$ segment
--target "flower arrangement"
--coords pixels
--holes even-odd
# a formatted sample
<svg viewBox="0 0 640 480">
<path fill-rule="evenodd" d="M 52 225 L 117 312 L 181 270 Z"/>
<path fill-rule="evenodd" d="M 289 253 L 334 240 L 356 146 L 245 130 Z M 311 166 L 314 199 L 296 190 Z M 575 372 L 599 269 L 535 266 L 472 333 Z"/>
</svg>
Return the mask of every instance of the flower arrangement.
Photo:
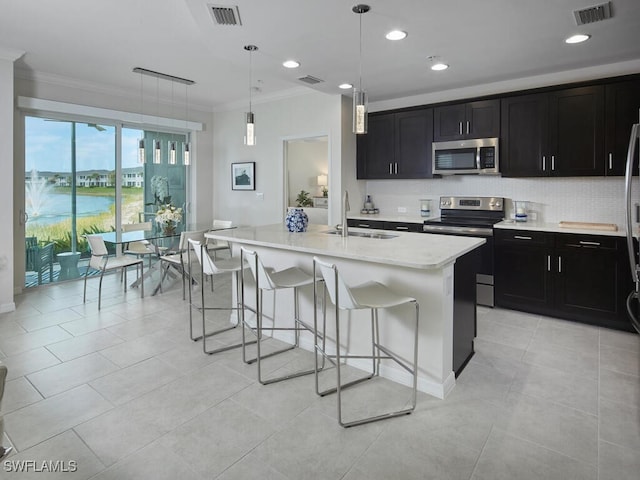
<svg viewBox="0 0 640 480">
<path fill-rule="evenodd" d="M 160 207 L 156 213 L 155 219 L 156 223 L 160 225 L 166 233 L 174 233 L 177 225 L 182 219 L 182 208 L 176 207 L 169 203 Z"/>
<path fill-rule="evenodd" d="M 148 205 L 156 205 L 160 207 L 164 205 L 170 204 L 171 200 L 171 196 L 169 194 L 169 189 L 168 178 L 158 175 L 156 175 L 151 178 L 150 184 L 152 193 L 154 197 L 154 202 Z"/>
</svg>

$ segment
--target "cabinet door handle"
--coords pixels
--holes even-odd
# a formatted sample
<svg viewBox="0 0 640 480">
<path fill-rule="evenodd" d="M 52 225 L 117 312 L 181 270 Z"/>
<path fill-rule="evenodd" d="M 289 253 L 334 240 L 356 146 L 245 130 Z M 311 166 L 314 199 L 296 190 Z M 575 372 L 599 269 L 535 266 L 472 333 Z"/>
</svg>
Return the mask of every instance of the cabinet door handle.
<svg viewBox="0 0 640 480">
<path fill-rule="evenodd" d="M 546 156 L 543 156 L 542 159 L 542 171 L 546 171 Z"/>
<path fill-rule="evenodd" d="M 549 255 L 547 255 L 547 271 L 550 272 L 551 270 L 551 256 Z"/>
<path fill-rule="evenodd" d="M 394 164 L 394 172 L 397 176 L 398 170 L 398 164 L 396 161 Z"/>
<path fill-rule="evenodd" d="M 562 273 L 562 261 L 560 256 L 558 256 L 558 273 Z"/>
<path fill-rule="evenodd" d="M 554 171 L 555 171 L 555 157 L 553 154 L 551 157 L 551 170 Z"/>
<path fill-rule="evenodd" d="M 611 153 L 609 153 L 609 158 L 608 156 L 609 164 L 609 169 L 612 170 L 613 168 L 613 154 Z"/>
<path fill-rule="evenodd" d="M 466 133 L 469 134 L 470 132 L 470 121 L 467 121 L 466 124 Z"/>
<path fill-rule="evenodd" d="M 593 246 L 600 246 L 601 244 L 600 242 L 588 241 L 580 241 L 578 242 L 582 245 Z"/>
<path fill-rule="evenodd" d="M 463 135 L 463 122 L 459 122 L 459 134 L 462 135 Z"/>
<path fill-rule="evenodd" d="M 371 228 L 369 224 L 358 224 L 357 226 L 361 228 Z"/>
<path fill-rule="evenodd" d="M 391 175 L 393 173 L 392 170 L 392 163 L 389 163 L 389 174 Z"/>
<path fill-rule="evenodd" d="M 514 235 L 513 239 L 528 240 L 532 240 L 532 237 L 528 236 L 526 236 Z"/>
<path fill-rule="evenodd" d="M 409 229 L 409 227 L 403 226 L 396 226 L 396 230 L 404 231 L 408 231 Z"/>
</svg>

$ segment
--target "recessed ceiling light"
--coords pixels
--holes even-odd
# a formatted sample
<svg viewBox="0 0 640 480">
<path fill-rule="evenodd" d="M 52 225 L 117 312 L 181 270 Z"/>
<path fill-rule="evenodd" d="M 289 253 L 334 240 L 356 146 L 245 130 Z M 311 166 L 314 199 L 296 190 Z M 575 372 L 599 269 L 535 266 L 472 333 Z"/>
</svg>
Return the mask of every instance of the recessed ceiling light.
<svg viewBox="0 0 640 480">
<path fill-rule="evenodd" d="M 294 60 L 288 60 L 284 62 L 283 63 L 282 65 L 287 68 L 298 68 L 300 65 L 300 63 Z"/>
<path fill-rule="evenodd" d="M 342 83 L 344 84 L 340 84 L 339 87 L 341 89 L 349 89 L 353 88 L 353 85 L 349 83 Z"/>
<path fill-rule="evenodd" d="M 569 44 L 574 44 L 583 42 L 589 39 L 592 36 L 585 34 L 576 34 L 566 39 L 565 42 Z"/>
<path fill-rule="evenodd" d="M 395 30 L 388 32 L 385 37 L 389 40 L 401 40 L 407 37 L 407 32 L 399 30 Z"/>
<path fill-rule="evenodd" d="M 450 67 L 447 64 L 440 62 L 437 63 L 434 63 L 430 68 L 435 71 L 440 71 L 445 70 Z"/>
</svg>

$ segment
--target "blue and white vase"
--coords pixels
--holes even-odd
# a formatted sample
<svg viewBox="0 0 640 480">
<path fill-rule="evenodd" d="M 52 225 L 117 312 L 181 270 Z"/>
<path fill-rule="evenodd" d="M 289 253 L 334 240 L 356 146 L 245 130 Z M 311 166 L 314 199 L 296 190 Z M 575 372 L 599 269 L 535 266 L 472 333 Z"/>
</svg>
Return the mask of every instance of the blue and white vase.
<svg viewBox="0 0 640 480">
<path fill-rule="evenodd" d="M 285 219 L 285 224 L 290 232 L 304 232 L 307 230 L 308 222 L 308 217 L 302 208 L 289 208 L 288 212 Z"/>
</svg>

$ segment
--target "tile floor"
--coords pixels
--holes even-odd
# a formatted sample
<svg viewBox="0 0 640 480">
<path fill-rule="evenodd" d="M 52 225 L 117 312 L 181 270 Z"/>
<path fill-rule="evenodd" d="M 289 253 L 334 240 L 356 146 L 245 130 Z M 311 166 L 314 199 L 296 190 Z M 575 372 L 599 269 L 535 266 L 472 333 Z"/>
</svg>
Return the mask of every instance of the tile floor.
<svg viewBox="0 0 640 480">
<path fill-rule="evenodd" d="M 0 467 L 0 478 L 68 478 L 70 473 L 15 473 L 18 460 L 34 460 L 41 470 L 44 461 L 61 461 L 57 469 L 78 465 L 72 479 L 348 479 L 524 479 L 628 480 L 640 478 L 640 336 L 505 310 L 480 308 L 476 354 L 445 401 L 419 394 L 417 411 L 408 416 L 349 429 L 340 428 L 335 419 L 335 397 L 317 398 L 311 376 L 263 387 L 255 380 L 255 367 L 242 364 L 238 349 L 213 356 L 203 355 L 200 344 L 187 339 L 188 304 L 182 301 L 179 285 L 160 295 L 140 300 L 137 289 L 122 293 L 116 276 L 104 280 L 102 311 L 97 311 L 95 278 L 89 281 L 91 302 L 82 305 L 82 282 L 41 287 L 17 297 L 17 311 L 0 316 L 0 359 L 8 365 L 9 373 L 3 406 L 6 433 L 2 443 L 14 445 L 15 451 Z M 378 379 L 351 393 L 351 400 L 375 409 L 383 396 L 403 403 L 405 395 L 384 379 Z M 296 368 L 312 357 L 301 351 L 273 360 L 270 370 Z M 228 298 L 230 281 L 216 283 L 216 295 Z"/>
</svg>

